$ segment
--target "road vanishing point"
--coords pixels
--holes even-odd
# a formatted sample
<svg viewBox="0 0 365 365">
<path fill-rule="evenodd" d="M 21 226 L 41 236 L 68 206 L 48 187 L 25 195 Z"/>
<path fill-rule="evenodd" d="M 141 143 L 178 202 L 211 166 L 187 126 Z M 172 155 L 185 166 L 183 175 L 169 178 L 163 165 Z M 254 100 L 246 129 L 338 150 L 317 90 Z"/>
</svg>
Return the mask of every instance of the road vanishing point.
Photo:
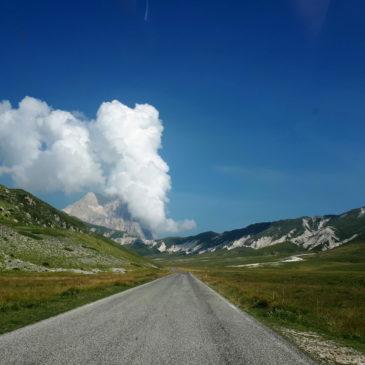
<svg viewBox="0 0 365 365">
<path fill-rule="evenodd" d="M 4 335 L 0 336 L 0 364 L 21 364 L 78 364 L 142 364 L 201 365 L 208 364 L 287 365 L 312 364 L 312 361 L 285 340 L 234 306 L 190 273 L 176 273 L 111 296 Z"/>
</svg>

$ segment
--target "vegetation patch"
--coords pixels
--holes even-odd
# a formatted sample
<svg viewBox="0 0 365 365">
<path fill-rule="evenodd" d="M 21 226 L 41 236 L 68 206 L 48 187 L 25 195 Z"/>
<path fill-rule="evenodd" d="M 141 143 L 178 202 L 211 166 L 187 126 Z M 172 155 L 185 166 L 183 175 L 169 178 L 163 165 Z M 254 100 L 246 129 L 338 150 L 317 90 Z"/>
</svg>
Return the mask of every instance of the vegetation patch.
<svg viewBox="0 0 365 365">
<path fill-rule="evenodd" d="M 175 261 L 174 265 L 179 263 L 181 268 L 192 272 L 239 307 L 271 326 L 275 328 L 289 328 L 301 331 L 311 331 L 333 340 L 361 351 L 365 351 L 365 288 L 365 244 L 358 243 L 343 246 L 333 250 L 308 256 L 304 261 L 288 263 L 275 266 L 241 267 L 229 267 L 226 260 L 222 265 L 222 259 L 211 260 L 204 265 L 204 261 L 188 260 Z"/>
<path fill-rule="evenodd" d="M 4 333 L 69 310 L 79 306 L 105 297 L 158 278 L 166 274 L 168 270 L 145 269 L 128 272 L 124 274 L 110 273 L 104 273 L 89 275 L 62 273 L 3 273 L 0 277 L 0 333 Z"/>
</svg>

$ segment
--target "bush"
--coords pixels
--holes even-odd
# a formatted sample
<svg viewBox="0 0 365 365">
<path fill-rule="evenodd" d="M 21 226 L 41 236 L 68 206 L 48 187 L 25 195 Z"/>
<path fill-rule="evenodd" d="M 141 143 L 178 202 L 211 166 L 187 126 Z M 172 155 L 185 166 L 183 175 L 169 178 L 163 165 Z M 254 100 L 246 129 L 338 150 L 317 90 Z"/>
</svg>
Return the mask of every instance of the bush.
<svg viewBox="0 0 365 365">
<path fill-rule="evenodd" d="M 261 309 L 267 308 L 269 307 L 269 303 L 266 299 L 262 298 L 260 298 L 254 297 L 253 300 L 252 308 L 256 308 Z"/>
<path fill-rule="evenodd" d="M 68 289 L 61 294 L 62 297 L 74 296 L 80 293 L 81 291 L 81 289 L 74 287 L 72 287 Z"/>
</svg>

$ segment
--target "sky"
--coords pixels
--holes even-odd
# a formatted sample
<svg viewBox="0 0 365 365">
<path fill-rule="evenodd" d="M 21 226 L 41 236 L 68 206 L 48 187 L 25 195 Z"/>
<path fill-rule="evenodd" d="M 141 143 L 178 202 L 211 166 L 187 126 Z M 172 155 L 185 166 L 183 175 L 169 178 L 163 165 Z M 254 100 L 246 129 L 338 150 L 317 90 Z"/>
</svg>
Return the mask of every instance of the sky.
<svg viewBox="0 0 365 365">
<path fill-rule="evenodd" d="M 149 0 L 148 4 L 140 0 L 33 2 L 1 0 L 0 5 L 0 100 L 9 100 L 14 109 L 27 96 L 41 100 L 49 107 L 70 112 L 79 117 L 75 123 L 85 122 L 91 125 L 103 103 L 119 100 L 118 107 L 139 118 L 135 104 L 149 104 L 160 114 L 149 119 L 159 132 L 151 159 L 161 159 L 168 167 L 162 166 L 160 171 L 167 186 L 159 193 L 162 203 L 162 222 L 194 220 L 197 226 L 187 224 L 180 234 L 185 235 L 208 230 L 221 231 L 242 227 L 252 223 L 307 215 L 334 214 L 365 205 L 365 102 L 365 3 L 360 0 L 343 0 L 167 1 Z M 32 184 L 32 191 L 55 206 L 62 208 L 82 195 L 87 186 L 81 186 L 79 191 L 48 191 Z M 2 173 L 0 182 L 11 186 L 20 185 L 8 174 Z M 84 132 L 93 137 L 94 129 L 86 127 Z"/>
</svg>

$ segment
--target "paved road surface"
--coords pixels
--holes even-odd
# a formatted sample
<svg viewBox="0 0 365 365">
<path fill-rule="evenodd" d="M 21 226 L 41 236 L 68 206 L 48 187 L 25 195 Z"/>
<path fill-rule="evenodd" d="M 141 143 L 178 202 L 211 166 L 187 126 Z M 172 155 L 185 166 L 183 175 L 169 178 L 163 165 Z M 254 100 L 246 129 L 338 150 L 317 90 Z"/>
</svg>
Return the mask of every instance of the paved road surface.
<svg viewBox="0 0 365 365">
<path fill-rule="evenodd" d="M 312 364 L 309 360 L 285 341 L 243 313 L 190 274 L 177 273 L 172 275 L 92 303 L 66 313 L 10 333 L 0 336 L 0 363 L 8 365 L 13 364 L 129 364 L 185 364 L 247 364 L 251 365 L 262 364 L 278 365 L 295 364 Z"/>
</svg>

